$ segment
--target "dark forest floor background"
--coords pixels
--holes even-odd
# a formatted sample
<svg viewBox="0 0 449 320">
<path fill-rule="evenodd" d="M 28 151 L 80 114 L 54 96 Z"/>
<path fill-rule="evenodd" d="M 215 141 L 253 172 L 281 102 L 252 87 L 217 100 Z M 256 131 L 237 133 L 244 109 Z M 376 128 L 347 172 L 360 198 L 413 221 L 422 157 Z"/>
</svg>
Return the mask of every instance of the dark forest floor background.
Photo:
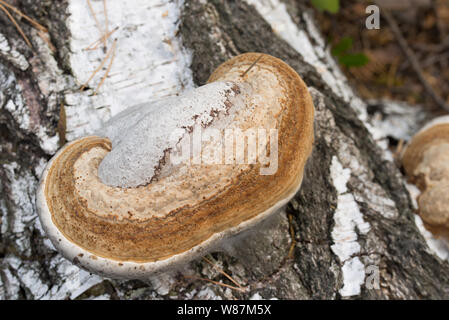
<svg viewBox="0 0 449 320">
<path fill-rule="evenodd" d="M 387 0 L 377 1 L 381 6 L 380 30 L 367 30 L 364 24 L 367 16 L 365 9 L 371 1 L 341 0 L 339 11 L 335 14 L 317 11 L 316 15 L 323 33 L 330 46 L 335 46 L 346 38 L 352 41 L 351 52 L 363 53 L 370 61 L 360 67 L 349 67 L 341 66 L 351 83 L 358 91 L 363 99 L 379 99 L 384 98 L 422 105 L 428 111 L 437 115 L 446 113 L 429 94 L 403 50 L 399 44 L 397 37 L 383 15 L 382 10 L 387 8 L 391 13 L 410 49 L 415 55 L 423 72 L 422 76 L 435 92 L 449 105 L 449 0 Z"/>
</svg>

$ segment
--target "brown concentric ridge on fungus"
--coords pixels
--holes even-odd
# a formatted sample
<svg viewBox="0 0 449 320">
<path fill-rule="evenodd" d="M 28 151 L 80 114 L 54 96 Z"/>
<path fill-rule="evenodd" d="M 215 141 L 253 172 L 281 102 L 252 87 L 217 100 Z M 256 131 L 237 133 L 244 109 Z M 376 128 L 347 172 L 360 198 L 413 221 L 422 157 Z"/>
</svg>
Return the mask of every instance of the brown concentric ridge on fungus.
<svg viewBox="0 0 449 320">
<path fill-rule="evenodd" d="M 220 245 L 227 238 L 251 227 L 283 207 L 297 193 L 302 181 L 304 167 L 312 149 L 314 107 L 306 85 L 294 70 L 278 58 L 258 53 L 246 53 L 238 56 L 220 65 L 210 77 L 208 84 L 170 102 L 173 109 L 167 108 L 160 113 L 126 114 L 112 120 L 99 135 L 83 137 L 64 146 L 50 161 L 43 174 L 37 196 L 38 211 L 43 226 L 56 248 L 72 261 L 76 256 L 78 264 L 97 273 L 118 278 L 143 278 L 152 273 L 185 263 Z M 144 142 L 136 141 L 138 124 L 130 120 L 137 118 L 144 132 L 150 132 L 145 123 L 146 116 L 159 117 L 170 128 L 182 129 L 179 139 L 185 139 L 190 133 L 186 127 L 196 128 L 205 125 L 220 129 L 231 127 L 243 130 L 250 128 L 276 129 L 278 133 L 278 145 L 277 170 L 271 175 L 260 174 L 261 164 L 212 164 L 202 165 L 170 164 L 171 149 L 163 144 L 168 129 L 162 126 Z M 142 168 L 154 168 L 155 164 L 159 165 L 157 172 L 152 171 L 146 175 L 140 173 L 123 185 L 120 174 L 111 184 L 104 183 L 98 169 L 107 156 L 112 164 L 121 157 L 125 149 L 129 152 L 124 161 L 135 158 L 146 162 Z M 217 90 L 212 96 L 225 97 L 219 102 L 210 101 L 198 95 L 207 95 L 207 90 Z M 216 141 L 206 141 L 203 153 L 217 148 Z M 186 102 L 201 101 L 209 106 L 186 106 Z M 242 77 L 243 72 L 259 57 L 257 63 Z M 140 153 L 132 148 L 148 149 Z M 120 153 L 113 153 L 115 149 L 123 148 Z M 146 172 L 137 165 L 136 171 Z M 157 179 L 150 181 L 154 174 L 158 175 Z M 120 132 L 113 131 L 117 125 Z M 179 145 L 175 142 L 173 150 Z M 150 145 L 141 145 L 149 141 Z M 167 161 L 160 160 L 167 156 Z"/>
</svg>

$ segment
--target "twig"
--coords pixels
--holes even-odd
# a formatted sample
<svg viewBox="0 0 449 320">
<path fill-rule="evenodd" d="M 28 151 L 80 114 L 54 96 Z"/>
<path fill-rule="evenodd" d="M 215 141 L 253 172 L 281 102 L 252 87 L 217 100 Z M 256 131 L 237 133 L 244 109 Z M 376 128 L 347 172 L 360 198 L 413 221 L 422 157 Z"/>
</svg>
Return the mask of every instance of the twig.
<svg viewBox="0 0 449 320">
<path fill-rule="evenodd" d="M 294 257 L 294 250 L 297 244 L 296 237 L 293 225 L 293 216 L 292 214 L 288 214 L 289 225 L 289 229 L 291 240 L 291 244 L 288 253 L 288 259 L 290 259 Z"/>
<path fill-rule="evenodd" d="M 410 61 L 411 65 L 425 89 L 437 104 L 439 106 L 443 109 L 449 112 L 449 106 L 444 100 L 441 96 L 439 96 L 425 78 L 422 68 L 416 56 L 412 50 L 411 50 L 401 32 L 394 18 L 389 11 L 384 9 L 382 11 L 385 18 L 397 40 L 401 48 L 409 61 Z"/>
<path fill-rule="evenodd" d="M 188 276 L 186 275 L 183 277 L 187 278 L 199 280 L 205 281 L 221 286 L 235 290 L 236 290 L 243 293 L 246 290 L 243 288 L 241 288 L 233 286 L 223 283 L 209 279 L 200 277 Z"/>
<path fill-rule="evenodd" d="M 94 93 L 94 95 L 96 95 L 99 89 L 104 82 L 110 71 L 114 60 L 115 54 L 116 45 L 116 41 L 114 41 L 111 49 L 112 51 L 112 56 L 109 64 L 106 71 L 96 89 Z"/>
<path fill-rule="evenodd" d="M 99 30 L 102 41 L 104 46 L 106 46 L 105 35 L 103 32 L 103 31 L 100 26 L 99 22 L 91 4 L 90 0 L 87 0 L 87 2 L 89 9 L 90 10 L 96 24 L 98 30 Z"/>
<path fill-rule="evenodd" d="M 87 47 L 87 48 L 84 49 L 85 51 L 96 50 L 101 43 L 102 43 L 103 39 L 102 37 L 99 39 L 98 39 Z M 115 28 L 107 33 L 105 37 L 106 40 L 109 39 L 109 38 L 113 33 L 119 29 L 119 27 L 115 27 Z"/>
<path fill-rule="evenodd" d="M 421 63 L 423 67 L 427 67 L 439 62 L 441 62 L 444 60 L 448 60 L 449 56 L 449 51 L 439 54 L 435 54 L 430 56 L 425 60 Z"/>
<path fill-rule="evenodd" d="M 9 4 L 2 0 L 0 0 L 0 3 L 4 5 L 6 7 L 12 10 L 19 15 L 28 21 L 32 24 L 39 29 L 44 32 L 48 32 L 48 30 L 43 26 L 34 20 L 23 13 L 15 7 Z"/>
<path fill-rule="evenodd" d="M 241 76 L 242 77 L 244 77 L 256 64 L 263 56 L 263 52 L 250 66 Z"/>
<path fill-rule="evenodd" d="M 396 149 L 394 153 L 394 158 L 398 160 L 400 160 L 401 155 L 404 148 L 404 140 L 402 139 L 400 139 L 397 145 Z"/>
<path fill-rule="evenodd" d="M 87 81 L 81 86 L 80 91 L 83 91 L 84 89 L 90 81 L 96 74 L 104 65 L 113 51 L 112 48 L 107 52 L 107 53 L 105 57 L 102 61 L 100 65 L 96 68 Z M 117 40 L 114 40 L 113 48 L 114 46 L 115 48 L 115 44 Z"/>
<path fill-rule="evenodd" d="M 41 30 L 37 30 L 39 37 L 44 40 L 52 52 L 55 52 L 56 50 L 56 48 L 54 46 L 51 42 L 48 36 L 49 34 L 44 32 Z"/>
<path fill-rule="evenodd" d="M 446 50 L 449 46 L 449 36 L 447 36 L 437 44 L 425 44 L 417 43 L 413 45 L 413 48 L 417 49 L 421 51 L 432 52 L 438 52 L 444 50 Z"/>
<path fill-rule="evenodd" d="M 108 15 L 106 3 L 106 0 L 103 0 L 103 4 L 105 19 L 105 38 L 106 36 L 107 35 L 109 31 L 108 22 Z M 106 42 L 106 39 L 105 40 Z"/>
<path fill-rule="evenodd" d="M 432 8 L 434 12 L 437 27 L 441 43 L 444 39 L 444 27 L 439 16 L 439 14 L 438 5 L 436 0 L 433 0 L 432 3 Z"/>
<path fill-rule="evenodd" d="M 242 286 L 235 280 L 223 270 L 220 268 L 215 264 L 205 257 L 202 258 L 207 262 L 219 272 L 223 275 L 240 288 L 242 288 Z"/>
<path fill-rule="evenodd" d="M 0 9 L 5 12 L 5 13 L 15 26 L 29 47 L 32 48 L 32 47 L 31 43 L 23 31 L 14 18 L 5 7 L 1 4 L 0 5 Z"/>
</svg>

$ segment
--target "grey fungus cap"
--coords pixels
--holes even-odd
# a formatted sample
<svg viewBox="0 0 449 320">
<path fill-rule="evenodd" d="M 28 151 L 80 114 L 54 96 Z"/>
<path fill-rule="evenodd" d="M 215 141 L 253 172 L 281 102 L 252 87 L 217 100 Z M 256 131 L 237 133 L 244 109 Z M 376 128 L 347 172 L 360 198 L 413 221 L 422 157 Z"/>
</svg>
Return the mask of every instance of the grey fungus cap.
<svg viewBox="0 0 449 320">
<path fill-rule="evenodd" d="M 246 53 L 233 58 L 219 66 L 210 77 L 208 84 L 183 95 L 147 106 L 138 106 L 114 118 L 94 136 L 83 137 L 67 144 L 51 159 L 43 173 L 37 195 L 37 207 L 42 224 L 54 246 L 68 259 L 92 272 L 115 278 L 145 279 L 152 274 L 174 268 L 192 260 L 223 244 L 229 237 L 254 226 L 284 206 L 299 191 L 306 161 L 312 151 L 314 107 L 306 85 L 294 70 L 278 58 L 258 53 Z M 273 153 L 277 151 L 277 169 L 271 174 L 260 174 L 262 164 L 229 163 L 223 164 L 173 164 L 170 160 L 183 141 L 197 129 L 213 128 L 221 130 L 231 127 L 243 130 L 254 128 L 275 129 L 278 135 L 277 150 L 269 149 L 270 141 L 266 140 L 261 147 Z M 205 142 L 203 154 L 217 149 L 217 142 L 212 139 Z"/>
</svg>

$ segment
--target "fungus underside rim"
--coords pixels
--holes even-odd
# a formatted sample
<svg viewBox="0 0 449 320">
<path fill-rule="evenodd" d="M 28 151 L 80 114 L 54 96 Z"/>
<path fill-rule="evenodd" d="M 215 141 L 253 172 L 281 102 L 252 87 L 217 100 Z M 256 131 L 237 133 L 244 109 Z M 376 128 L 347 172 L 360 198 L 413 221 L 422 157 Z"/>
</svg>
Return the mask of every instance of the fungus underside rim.
<svg viewBox="0 0 449 320">
<path fill-rule="evenodd" d="M 172 255 L 165 259 L 149 261 L 118 260 L 113 257 L 103 256 L 90 251 L 77 243 L 69 239 L 54 223 L 53 216 L 47 204 L 45 192 L 47 181 L 49 171 L 54 160 L 56 160 L 66 147 L 78 141 L 78 139 L 69 143 L 56 154 L 48 163 L 44 171 L 37 195 L 37 201 L 39 209 L 39 218 L 45 231 L 53 244 L 65 257 L 71 261 L 77 260 L 77 262 L 86 268 L 93 271 L 105 273 L 107 275 L 117 275 L 132 278 L 146 275 L 148 273 L 154 272 L 191 259 L 198 256 L 206 250 L 214 246 L 221 238 L 230 238 L 251 227 L 258 224 L 283 207 L 294 197 L 301 187 L 303 178 L 303 173 L 298 175 L 297 186 L 284 198 L 275 203 L 275 205 L 251 218 L 246 220 L 231 228 L 217 233 L 213 233 L 210 237 L 188 250 Z M 130 274 L 128 270 L 138 268 L 143 266 L 146 270 L 138 269 L 135 274 Z M 106 266 L 110 270 L 104 270 Z"/>
</svg>

